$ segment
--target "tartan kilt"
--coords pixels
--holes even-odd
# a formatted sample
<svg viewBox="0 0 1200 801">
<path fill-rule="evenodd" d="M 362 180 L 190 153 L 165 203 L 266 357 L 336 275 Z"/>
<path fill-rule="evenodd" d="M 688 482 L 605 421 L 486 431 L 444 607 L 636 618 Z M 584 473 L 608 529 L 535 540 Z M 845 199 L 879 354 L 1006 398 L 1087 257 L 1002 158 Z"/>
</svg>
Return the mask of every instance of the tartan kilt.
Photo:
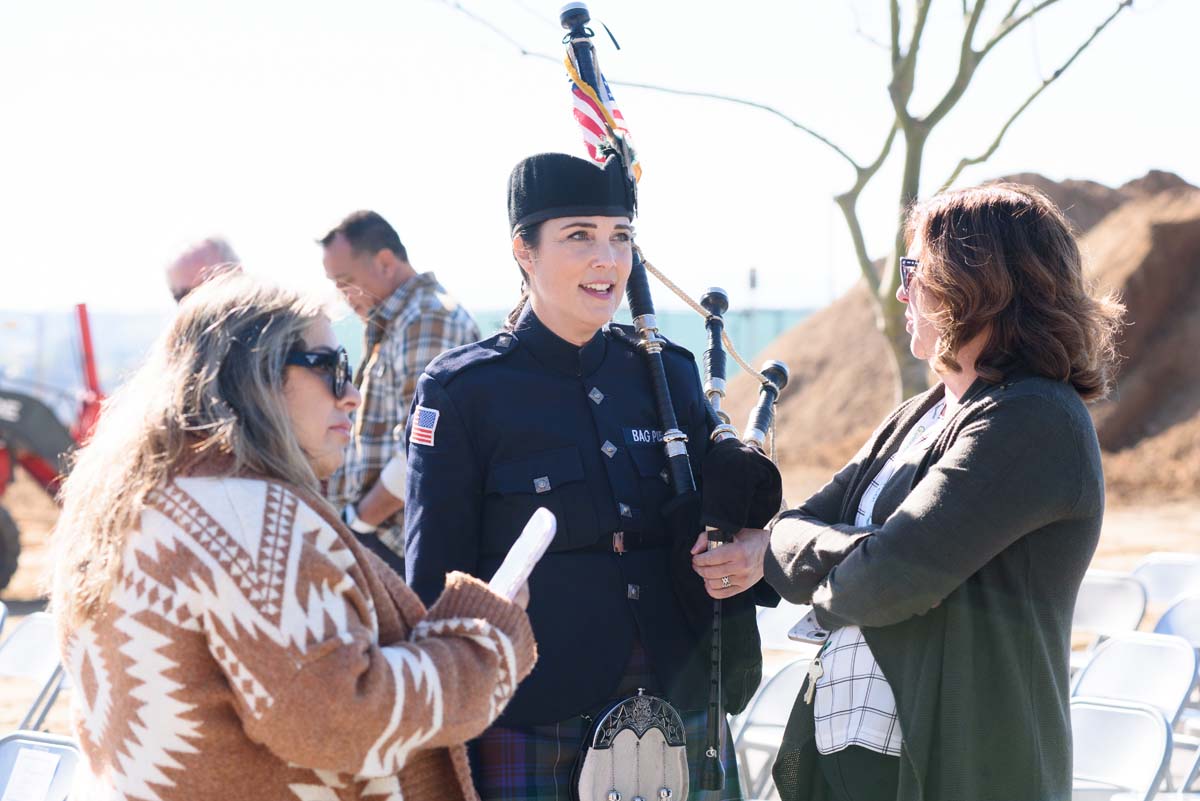
<svg viewBox="0 0 1200 801">
<path fill-rule="evenodd" d="M 482 801 L 571 801 L 571 775 L 592 722 L 581 715 L 553 724 L 522 727 L 492 727 L 468 745 L 474 783 Z M 726 722 L 724 757 L 726 771 L 725 788 L 720 791 L 697 791 L 699 770 L 705 746 L 707 711 L 679 711 L 684 724 L 691 788 L 688 801 L 743 801 L 732 738 Z M 632 695 L 641 687 L 652 693 L 656 682 L 640 643 L 636 643 L 613 702 Z M 646 788 L 646 799 L 657 799 L 658 787 Z"/>
</svg>

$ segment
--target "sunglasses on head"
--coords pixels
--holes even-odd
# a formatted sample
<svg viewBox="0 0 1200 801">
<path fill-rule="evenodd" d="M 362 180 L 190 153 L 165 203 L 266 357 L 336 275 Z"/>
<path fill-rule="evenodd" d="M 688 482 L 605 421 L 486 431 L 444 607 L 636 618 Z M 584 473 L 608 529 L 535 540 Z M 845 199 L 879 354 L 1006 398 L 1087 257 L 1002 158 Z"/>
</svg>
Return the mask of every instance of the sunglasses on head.
<svg viewBox="0 0 1200 801">
<path fill-rule="evenodd" d="M 351 381 L 351 374 L 347 352 L 342 346 L 334 350 L 309 351 L 297 350 L 289 351 L 285 357 L 284 364 L 308 368 L 326 373 L 330 380 L 330 388 L 335 398 L 340 400 L 344 396 L 347 384 Z"/>
<path fill-rule="evenodd" d="M 916 272 L 919 263 L 917 259 L 903 257 L 899 259 L 899 263 L 902 288 L 907 295 L 910 291 L 910 286 L 912 278 Z"/>
</svg>

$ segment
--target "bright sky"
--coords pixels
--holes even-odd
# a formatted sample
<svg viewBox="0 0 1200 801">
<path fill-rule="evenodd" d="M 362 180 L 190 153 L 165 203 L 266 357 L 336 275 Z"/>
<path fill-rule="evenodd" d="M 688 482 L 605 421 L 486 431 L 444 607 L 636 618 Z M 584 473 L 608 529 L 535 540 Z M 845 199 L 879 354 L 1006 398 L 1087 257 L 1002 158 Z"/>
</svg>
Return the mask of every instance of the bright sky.
<svg viewBox="0 0 1200 801">
<path fill-rule="evenodd" d="M 4 241 L 0 308 L 34 310 L 85 301 L 100 310 L 169 310 L 162 267 L 186 243 L 216 232 L 228 237 L 252 271 L 314 290 L 326 290 L 315 239 L 351 209 L 375 208 L 396 226 L 417 269 L 432 269 L 469 308 L 503 308 L 515 299 L 518 281 L 509 253 L 504 184 L 514 162 L 541 149 L 582 154 L 560 63 L 531 57 L 446 3 L 430 0 L 207 0 L 201 3 L 178 0 L 0 3 L 0 223 Z M 844 224 L 830 198 L 850 184 L 851 170 L 828 149 L 763 111 L 613 86 L 644 163 L 638 237 L 648 257 L 696 295 L 711 284 L 727 287 L 734 306 L 818 306 L 858 279 Z M 691 2 L 592 0 L 592 16 L 607 22 L 624 48 L 617 53 L 597 25 L 601 62 L 608 77 L 737 95 L 771 104 L 829 136 L 863 162 L 872 160 L 890 123 L 886 89 L 889 54 L 868 39 L 887 40 L 886 0 Z M 1137 0 L 1019 120 L 992 161 L 965 174 L 964 184 L 1019 170 L 1119 184 L 1161 167 L 1200 184 L 1200 104 L 1196 87 L 1200 1 Z M 933 191 L 961 156 L 983 150 L 1005 118 L 1106 16 L 1117 0 L 1063 0 L 990 54 L 967 97 L 936 133 L 926 153 L 924 191 Z M 542 0 L 460 0 L 528 48 L 561 57 L 558 3 Z M 958 0 L 936 0 L 918 73 L 917 107 L 924 111 L 951 80 L 961 21 Z M 898 167 L 895 157 L 861 207 L 873 253 L 883 254 L 892 235 Z M 753 297 L 745 276 L 753 266 L 761 277 Z M 992 0 L 991 26 L 1010 3 Z"/>
</svg>

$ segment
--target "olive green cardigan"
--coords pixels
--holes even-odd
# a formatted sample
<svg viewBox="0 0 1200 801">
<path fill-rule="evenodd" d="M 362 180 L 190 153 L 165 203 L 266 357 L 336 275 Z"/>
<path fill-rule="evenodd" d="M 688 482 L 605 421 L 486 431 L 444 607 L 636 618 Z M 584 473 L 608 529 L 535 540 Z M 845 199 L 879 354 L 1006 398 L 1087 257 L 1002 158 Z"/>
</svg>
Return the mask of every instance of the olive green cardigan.
<svg viewBox="0 0 1200 801">
<path fill-rule="evenodd" d="M 1071 797 L 1071 755 L 1068 672 L 1071 618 L 1078 588 L 1098 542 L 1104 501 L 1100 453 L 1092 421 L 1081 399 L 1069 384 L 1023 375 L 998 385 L 976 380 L 927 452 L 907 455 L 877 500 L 870 526 L 853 526 L 862 492 L 921 416 L 945 394 L 941 385 L 901 405 L 832 481 L 797 509 L 782 514 L 774 524 L 764 567 L 767 581 L 788 601 L 814 604 L 818 620 L 827 628 L 858 625 L 893 690 L 903 734 L 898 800 L 905 801 L 1054 801 Z M 816 761 L 812 709 L 800 696 L 793 709 L 773 775 L 784 799 L 824 800 L 829 792 Z"/>
</svg>

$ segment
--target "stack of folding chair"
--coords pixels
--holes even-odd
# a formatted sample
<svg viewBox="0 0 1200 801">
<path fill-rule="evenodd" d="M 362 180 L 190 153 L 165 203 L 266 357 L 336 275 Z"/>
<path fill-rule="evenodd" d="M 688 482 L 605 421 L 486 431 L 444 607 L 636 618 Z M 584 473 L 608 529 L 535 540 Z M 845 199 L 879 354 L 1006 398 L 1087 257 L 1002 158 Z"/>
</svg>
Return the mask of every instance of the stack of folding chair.
<svg viewBox="0 0 1200 801">
<path fill-rule="evenodd" d="M 1159 605 L 1172 603 L 1182 596 L 1200 592 L 1200 555 L 1189 553 L 1163 552 L 1155 552 L 1147 555 L 1134 567 L 1132 574 L 1145 585 L 1150 603 Z"/>
<path fill-rule="evenodd" d="M 12 678 L 28 680 L 38 689 L 33 702 L 19 726 L 23 730 L 40 728 L 62 686 L 63 674 L 60 666 L 53 619 L 47 612 L 30 613 L 0 644 L 0 678 Z"/>
<path fill-rule="evenodd" d="M 27 615 L 0 644 L 0 678 L 27 680 L 35 688 L 34 698 L 17 730 L 0 739 L 0 798 L 36 799 L 40 801 L 65 801 L 69 796 L 74 772 L 80 756 L 78 747 L 70 738 L 38 731 L 63 684 L 63 673 L 59 662 L 53 619 L 49 614 L 42 612 Z M 0 604 L 0 628 L 7 619 L 7 608 Z"/>
<path fill-rule="evenodd" d="M 1092 639 L 1086 651 L 1072 651 L 1070 667 L 1073 674 L 1085 665 L 1095 652 L 1096 646 L 1106 638 L 1117 633 L 1136 630 L 1144 619 L 1147 603 L 1147 592 L 1141 581 L 1130 574 L 1096 570 L 1088 570 L 1079 590 L 1072 621 L 1072 632 L 1085 633 Z"/>
<path fill-rule="evenodd" d="M 1070 703 L 1072 728 L 1074 774 L 1073 801 L 1105 800 L 1119 798 L 1123 801 L 1151 801 L 1168 771 L 1172 740 L 1170 727 L 1159 710 L 1149 705 L 1109 700 L 1074 698 Z"/>
<path fill-rule="evenodd" d="M 1173 789 L 1169 767 L 1174 747 L 1173 727 L 1180 720 L 1197 678 L 1197 652 L 1185 639 L 1167 635 L 1130 632 L 1113 636 L 1098 647 L 1092 658 L 1076 677 L 1072 690 L 1073 700 L 1086 699 L 1089 703 L 1088 720 L 1104 716 L 1095 708 L 1112 703 L 1144 707 L 1136 714 L 1144 717 L 1147 709 L 1159 717 L 1166 730 L 1165 751 L 1157 755 L 1161 764 L 1158 776 L 1160 782 L 1165 782 L 1168 790 Z M 1147 765 L 1146 746 L 1140 743 L 1132 749 L 1129 732 L 1117 726 L 1099 730 L 1075 729 L 1077 770 L 1076 777 L 1092 781 L 1108 781 L 1078 769 L 1079 758 L 1091 765 L 1096 755 L 1082 752 L 1084 744 L 1103 753 L 1131 748 L 1142 766 Z M 1125 765 L 1118 760 L 1113 762 L 1114 769 Z M 1136 721 L 1129 726 L 1150 726 Z M 1182 786 L 1186 787 L 1190 776 L 1186 776 Z M 1126 709 L 1126 716 L 1135 714 Z"/>
</svg>

